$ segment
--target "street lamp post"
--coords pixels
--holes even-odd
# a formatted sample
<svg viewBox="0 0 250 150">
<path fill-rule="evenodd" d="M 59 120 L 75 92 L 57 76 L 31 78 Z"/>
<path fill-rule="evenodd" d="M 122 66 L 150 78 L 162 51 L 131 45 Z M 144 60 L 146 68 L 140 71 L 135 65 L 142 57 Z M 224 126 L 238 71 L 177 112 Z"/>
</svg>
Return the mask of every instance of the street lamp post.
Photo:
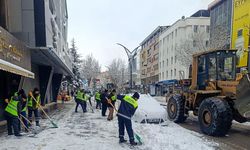
<svg viewBox="0 0 250 150">
<path fill-rule="evenodd" d="M 119 45 L 123 47 L 128 57 L 130 72 L 130 88 L 133 89 L 133 85 L 132 74 L 132 64 L 135 57 L 137 53 L 137 51 L 140 46 L 136 47 L 132 52 L 127 48 L 121 44 L 120 43 L 116 43 Z"/>
</svg>

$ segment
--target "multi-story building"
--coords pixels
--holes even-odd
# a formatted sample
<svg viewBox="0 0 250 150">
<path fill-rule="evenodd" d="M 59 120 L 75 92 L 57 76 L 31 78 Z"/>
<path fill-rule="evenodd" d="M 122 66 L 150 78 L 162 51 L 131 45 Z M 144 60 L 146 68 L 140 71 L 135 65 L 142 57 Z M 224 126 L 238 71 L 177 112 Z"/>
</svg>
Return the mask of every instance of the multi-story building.
<svg viewBox="0 0 250 150">
<path fill-rule="evenodd" d="M 159 65 L 160 75 L 159 73 L 160 82 L 171 80 L 177 80 L 187 78 L 189 77 L 189 66 L 191 65 L 192 55 L 194 52 L 205 49 L 205 51 L 209 44 L 209 27 L 210 23 L 209 12 L 205 10 L 200 10 L 191 16 L 186 18 L 184 17 L 178 20 L 160 35 L 159 40 Z"/>
<path fill-rule="evenodd" d="M 147 37 L 142 41 L 140 45 L 141 45 L 140 59 L 141 65 L 140 63 L 141 77 L 141 83 L 146 86 L 150 84 L 153 84 L 159 81 L 159 37 L 162 33 L 164 30 L 168 28 L 168 26 L 159 26 Z"/>
<path fill-rule="evenodd" d="M 67 20 L 68 20 L 66 0 L 18 0 L 20 1 L 12 0 L 0 0 L 0 77 L 0 100 L 8 98 L 19 89 L 23 88 L 27 92 L 28 92 L 37 86 L 40 90 L 42 103 L 44 105 L 48 103 L 55 102 L 63 76 L 67 76 L 72 75 L 72 70 L 67 41 Z M 0 122 L 2 119 L 3 108 L 0 104 Z M 0 103 L 3 104 L 2 100 Z"/>
<path fill-rule="evenodd" d="M 232 15 L 232 1 L 234 0 L 215 0 L 210 4 L 209 4 L 208 8 L 210 12 L 210 21 L 210 47 L 213 48 L 230 48 L 231 36 Z"/>
</svg>

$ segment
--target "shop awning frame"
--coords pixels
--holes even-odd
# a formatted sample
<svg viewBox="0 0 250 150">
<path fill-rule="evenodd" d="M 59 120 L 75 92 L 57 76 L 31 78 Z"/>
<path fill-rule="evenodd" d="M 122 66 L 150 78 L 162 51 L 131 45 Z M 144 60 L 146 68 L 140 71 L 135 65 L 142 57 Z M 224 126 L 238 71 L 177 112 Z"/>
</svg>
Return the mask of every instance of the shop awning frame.
<svg viewBox="0 0 250 150">
<path fill-rule="evenodd" d="M 30 71 L 27 70 L 21 67 L 11 63 L 4 60 L 0 59 L 0 68 L 1 70 L 16 74 L 26 77 L 34 79 L 35 78 L 35 74 Z"/>
</svg>

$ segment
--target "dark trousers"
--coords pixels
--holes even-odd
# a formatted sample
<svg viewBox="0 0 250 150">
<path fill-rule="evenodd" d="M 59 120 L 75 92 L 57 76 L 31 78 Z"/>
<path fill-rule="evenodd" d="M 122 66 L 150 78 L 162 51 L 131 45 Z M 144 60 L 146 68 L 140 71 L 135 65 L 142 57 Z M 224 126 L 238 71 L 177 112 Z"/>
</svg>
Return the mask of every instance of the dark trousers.
<svg viewBox="0 0 250 150">
<path fill-rule="evenodd" d="M 125 126 L 129 137 L 130 142 L 131 141 L 134 141 L 134 136 L 132 127 L 132 123 L 131 120 L 118 116 L 119 133 L 119 138 L 123 139 L 124 138 L 124 134 L 125 128 Z"/>
<path fill-rule="evenodd" d="M 96 100 L 96 109 L 99 109 L 97 108 L 101 109 L 101 104 L 100 100 Z"/>
<path fill-rule="evenodd" d="M 26 111 L 25 111 L 21 112 L 21 114 L 22 116 L 19 118 L 21 118 L 23 123 L 24 123 L 25 127 L 29 128 L 28 127 L 28 123 L 26 119 L 24 119 L 27 118 L 26 113 Z M 22 124 L 19 120 L 19 131 L 21 131 L 21 126 Z M 25 118 L 21 117 L 23 116 L 25 117 Z"/>
<path fill-rule="evenodd" d="M 106 116 L 107 106 L 105 103 L 102 103 L 102 116 Z"/>
<path fill-rule="evenodd" d="M 87 103 L 84 101 L 82 102 L 76 102 L 75 112 L 77 112 L 78 106 L 81 105 L 83 112 L 87 112 L 86 107 L 87 107 Z"/>
<path fill-rule="evenodd" d="M 32 121 L 33 112 L 34 112 L 35 120 L 37 125 L 39 125 L 39 120 L 40 118 L 38 109 L 28 108 L 28 118 L 30 121 L 31 123 Z"/>
<path fill-rule="evenodd" d="M 19 135 L 20 133 L 19 126 L 19 124 L 20 126 L 19 121 L 17 117 L 12 117 L 8 115 L 4 116 L 6 117 L 7 123 L 8 135 L 12 135 L 13 133 L 13 129 L 14 131 L 14 135 Z"/>
</svg>

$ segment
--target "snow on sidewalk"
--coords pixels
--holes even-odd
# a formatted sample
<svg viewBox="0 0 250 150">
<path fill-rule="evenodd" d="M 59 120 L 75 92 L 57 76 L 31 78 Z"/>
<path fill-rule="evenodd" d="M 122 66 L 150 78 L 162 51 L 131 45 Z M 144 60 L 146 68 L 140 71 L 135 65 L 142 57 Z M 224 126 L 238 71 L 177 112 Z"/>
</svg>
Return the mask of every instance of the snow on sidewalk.
<svg viewBox="0 0 250 150">
<path fill-rule="evenodd" d="M 200 149 L 205 150 L 216 149 L 219 145 L 213 142 L 209 142 L 201 135 L 197 133 L 184 129 L 177 125 L 171 122 L 167 122 L 167 126 L 156 125 L 150 124 L 145 124 L 133 123 L 133 127 L 136 132 L 143 138 L 144 145 L 131 148 L 129 145 L 125 144 L 120 145 L 118 142 L 118 126 L 116 116 L 114 121 L 108 122 L 105 117 L 101 117 L 99 110 L 95 110 L 95 114 L 90 112 L 83 114 L 82 112 L 74 113 L 74 106 L 72 105 L 68 111 L 64 112 L 64 117 L 61 113 L 53 117 L 59 119 L 58 124 L 59 128 L 56 129 L 50 128 L 43 131 L 34 138 L 25 136 L 18 138 L 13 136 L 9 136 L 3 135 L 0 139 L 0 150 L 6 150 L 10 149 L 15 150 L 72 150 L 76 149 L 79 150 L 111 150 L 109 149 L 116 150 L 136 149 L 143 150 L 178 150 L 193 149 L 198 150 Z M 47 119 L 47 123 L 49 123 Z"/>
</svg>

